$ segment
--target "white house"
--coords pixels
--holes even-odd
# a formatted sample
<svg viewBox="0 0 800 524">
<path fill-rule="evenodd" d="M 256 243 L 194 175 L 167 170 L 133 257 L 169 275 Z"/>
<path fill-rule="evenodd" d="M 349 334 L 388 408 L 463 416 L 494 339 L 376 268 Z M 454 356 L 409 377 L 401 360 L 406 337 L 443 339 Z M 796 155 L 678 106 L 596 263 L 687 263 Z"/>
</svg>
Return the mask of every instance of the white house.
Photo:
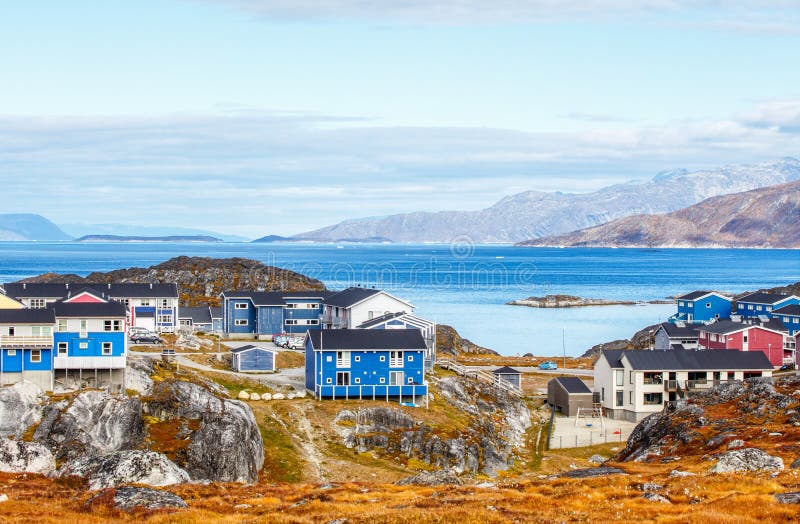
<svg viewBox="0 0 800 524">
<path fill-rule="evenodd" d="M 661 324 L 654 334 L 654 349 L 659 350 L 684 349 L 697 349 L 699 335 L 697 326 L 680 322 L 666 322 Z"/>
<path fill-rule="evenodd" d="M 414 306 L 382 290 L 356 287 L 351 287 L 334 294 L 325 299 L 323 303 L 323 317 L 322 321 L 324 329 L 353 329 L 357 328 L 366 322 L 389 314 L 402 312 L 407 313 L 413 312 Z"/>
<path fill-rule="evenodd" d="M 662 411 L 666 403 L 676 401 L 721 382 L 757 377 L 772 377 L 772 365 L 763 352 L 697 351 L 676 349 L 672 351 L 616 350 L 604 350 L 595 363 L 594 391 L 599 394 L 602 407 L 609 418 L 638 421 L 653 413 Z"/>
</svg>

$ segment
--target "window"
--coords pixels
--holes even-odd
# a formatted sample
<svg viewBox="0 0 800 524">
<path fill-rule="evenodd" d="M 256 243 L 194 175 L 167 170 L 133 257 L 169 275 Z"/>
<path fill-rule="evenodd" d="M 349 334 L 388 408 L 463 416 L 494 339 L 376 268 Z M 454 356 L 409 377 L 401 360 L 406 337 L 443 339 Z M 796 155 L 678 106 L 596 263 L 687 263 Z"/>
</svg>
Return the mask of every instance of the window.
<svg viewBox="0 0 800 524">
<path fill-rule="evenodd" d="M 326 378 L 326 382 L 327 384 L 331 384 L 332 383 L 332 379 L 330 378 Z"/>
<path fill-rule="evenodd" d="M 644 405 L 658 405 L 663 404 L 663 398 L 662 393 L 644 393 Z"/>
<path fill-rule="evenodd" d="M 350 367 L 351 363 L 351 356 L 349 351 L 336 351 L 336 367 Z"/>
<path fill-rule="evenodd" d="M 294 319 L 286 319 L 285 321 L 285 325 L 298 325 L 298 320 Z"/>
<path fill-rule="evenodd" d="M 373 311 L 369 311 L 368 314 L 368 319 L 371 320 L 374 318 L 374 313 Z"/>
<path fill-rule="evenodd" d="M 9 328 L 8 326 L 8 335 L 11 336 L 15 336 L 15 328 L 14 326 L 10 326 Z"/>
<path fill-rule="evenodd" d="M 361 356 L 355 356 L 354 359 L 355 362 L 360 362 L 361 360 Z"/>
<path fill-rule="evenodd" d="M 307 325 L 319 325 L 319 320 L 317 319 L 310 319 L 306 321 Z"/>
<path fill-rule="evenodd" d="M 248 320 L 246 319 L 235 319 L 235 326 L 247 326 L 248 324 Z"/>
<path fill-rule="evenodd" d="M 379 358 L 380 363 L 381 362 L 385 362 L 386 358 L 385 355 L 381 355 Z"/>
<path fill-rule="evenodd" d="M 746 343 L 748 342 L 748 338 L 747 334 L 744 334 L 743 337 L 743 342 Z"/>
<path fill-rule="evenodd" d="M 748 304 L 747 307 L 748 310 L 753 310 L 753 306 L 752 304 Z"/>
<path fill-rule="evenodd" d="M 58 330 L 59 332 L 63 332 L 67 331 L 67 320 L 65 319 L 59 319 L 58 322 Z"/>
<path fill-rule="evenodd" d="M 150 300 L 148 299 L 141 299 L 140 301 L 140 305 L 143 306 L 150 306 Z"/>
<path fill-rule="evenodd" d="M 634 383 L 634 375 L 633 371 L 630 371 L 629 374 L 629 383 L 632 384 Z"/>
<path fill-rule="evenodd" d="M 623 386 L 624 384 L 624 370 L 616 370 L 615 375 L 616 373 L 616 385 L 619 386 Z"/>
<path fill-rule="evenodd" d="M 357 377 L 354 379 L 354 383 L 356 384 L 360 384 L 361 383 L 361 379 Z"/>
<path fill-rule="evenodd" d="M 385 382 L 385 378 L 380 376 L 379 381 L 380 384 L 384 384 Z"/>
<path fill-rule="evenodd" d="M 413 384 L 413 379 L 412 377 L 408 377 L 407 379 L 407 383 L 409 384 Z"/>
<path fill-rule="evenodd" d="M 332 356 L 328 355 L 327 357 L 326 355 L 326 359 L 325 361 L 330 363 L 330 362 L 334 361 L 333 360 Z"/>
<path fill-rule="evenodd" d="M 163 308 L 167 308 L 169 306 L 168 299 L 163 299 L 162 302 L 162 306 Z"/>
<path fill-rule="evenodd" d="M 407 360 L 410 362 L 414 361 L 413 360 L 413 355 L 408 355 Z"/>
<path fill-rule="evenodd" d="M 41 362 L 41 350 L 32 350 L 30 354 L 30 361 L 33 363 L 37 363 Z"/>
<path fill-rule="evenodd" d="M 103 342 L 102 345 L 102 354 L 105 355 L 111 355 L 112 353 L 112 343 L 110 342 Z"/>
<path fill-rule="evenodd" d="M 248 309 L 248 304 L 245 302 L 239 302 L 235 303 L 235 309 Z"/>
<path fill-rule="evenodd" d="M 389 375 L 389 385 L 403 385 L 403 371 L 392 371 Z"/>
<path fill-rule="evenodd" d="M 68 352 L 68 343 L 66 342 L 59 342 L 57 345 L 57 356 L 66 356 Z"/>
<path fill-rule="evenodd" d="M 298 305 L 297 303 L 287 303 L 285 306 L 285 308 L 290 309 L 295 309 L 299 306 Z"/>
<path fill-rule="evenodd" d="M 336 372 L 336 385 L 341 386 L 350 386 L 350 372 Z"/>
<path fill-rule="evenodd" d="M 171 324 L 172 322 L 172 315 L 159 315 L 158 319 L 159 323 L 164 324 Z"/>
<path fill-rule="evenodd" d="M 88 349 L 88 342 L 80 342 L 79 345 L 79 349 Z"/>
<path fill-rule="evenodd" d="M 88 320 L 84 319 L 80 319 L 80 330 L 81 334 L 85 337 L 86 335 L 88 324 Z"/>
<path fill-rule="evenodd" d="M 41 298 L 32 298 L 34 299 L 30 299 L 30 308 L 35 309 L 39 309 L 44 308 L 46 307 L 46 303 L 45 299 Z"/>
<path fill-rule="evenodd" d="M 390 367 L 403 367 L 403 351 L 390 351 Z"/>
<path fill-rule="evenodd" d="M 7 356 L 11 357 L 15 357 L 17 353 L 17 350 L 13 349 L 9 349 L 11 350 L 7 350 Z"/>
<path fill-rule="evenodd" d="M 755 308 L 760 311 L 761 310 L 764 308 L 760 305 L 759 305 Z"/>
<path fill-rule="evenodd" d="M 319 309 L 319 304 L 312 303 L 308 303 L 304 306 L 308 309 Z"/>
<path fill-rule="evenodd" d="M 651 385 L 656 384 L 663 384 L 663 377 L 661 372 L 645 372 L 643 375 L 643 383 Z"/>
<path fill-rule="evenodd" d="M 615 406 L 623 406 L 624 402 L 624 391 L 617 391 L 616 394 L 616 402 Z"/>
<path fill-rule="evenodd" d="M 772 311 L 772 306 L 766 306 L 766 311 Z"/>
</svg>

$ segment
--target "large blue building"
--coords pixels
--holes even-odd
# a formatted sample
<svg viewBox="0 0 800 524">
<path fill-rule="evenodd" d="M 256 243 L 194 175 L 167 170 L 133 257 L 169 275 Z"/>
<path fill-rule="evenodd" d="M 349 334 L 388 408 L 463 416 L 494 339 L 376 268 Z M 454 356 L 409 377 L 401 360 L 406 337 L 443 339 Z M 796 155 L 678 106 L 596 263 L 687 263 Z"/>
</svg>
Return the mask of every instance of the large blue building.
<svg viewBox="0 0 800 524">
<path fill-rule="evenodd" d="M 796 304 L 792 304 L 773 310 L 772 314 L 774 319 L 779 319 L 788 331 L 790 336 L 794 336 L 800 333 L 800 305 Z"/>
<path fill-rule="evenodd" d="M 764 316 L 772 318 L 774 311 L 787 306 L 800 304 L 800 298 L 796 296 L 780 294 L 756 292 L 745 296 L 737 301 L 737 314 L 745 318 Z"/>
<path fill-rule="evenodd" d="M 425 377 L 425 367 L 424 363 L 427 346 L 419 329 L 327 329 L 308 332 L 305 343 L 306 387 L 318 399 L 395 399 L 401 402 L 419 402 L 426 398 L 428 387 Z"/>
<path fill-rule="evenodd" d="M 222 331 L 227 336 L 243 335 L 260 336 L 270 336 L 280 333 L 291 333 L 304 334 L 307 330 L 320 330 L 323 300 L 332 293 L 325 291 L 283 292 L 237 291 L 237 292 L 222 292 Z"/>
<path fill-rule="evenodd" d="M 729 318 L 732 311 L 732 299 L 713 291 L 696 291 L 677 297 L 677 313 L 668 319 L 672 322 L 682 322 L 694 324 L 702 324 L 712 322 L 722 318 Z"/>
<path fill-rule="evenodd" d="M 52 374 L 53 358 L 53 330 L 55 323 L 55 316 L 51 309 L 2 309 L 0 313 L 0 385 L 10 384 L 25 380 L 33 382 L 43 389 L 53 390 Z"/>
</svg>

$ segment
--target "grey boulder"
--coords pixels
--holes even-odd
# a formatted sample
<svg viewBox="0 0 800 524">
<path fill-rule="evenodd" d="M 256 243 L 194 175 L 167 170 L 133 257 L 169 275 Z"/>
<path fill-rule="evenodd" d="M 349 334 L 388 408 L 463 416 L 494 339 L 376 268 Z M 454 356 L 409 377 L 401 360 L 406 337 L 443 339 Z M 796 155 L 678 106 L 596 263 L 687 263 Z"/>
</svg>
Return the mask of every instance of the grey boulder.
<svg viewBox="0 0 800 524">
<path fill-rule="evenodd" d="M 29 427 L 40 422 L 42 418 L 43 407 L 47 402 L 47 398 L 39 386 L 27 381 L 23 381 L 10 386 L 0 388 L 0 438 L 11 437 L 19 439 Z"/>
<path fill-rule="evenodd" d="M 114 507 L 124 511 L 131 511 L 137 509 L 155 510 L 166 509 L 182 509 L 188 507 L 185 501 L 178 496 L 170 492 L 141 487 L 118 487 L 120 488 L 102 490 L 87 501 L 86 505 L 91 506 L 105 499 L 112 492 Z"/>
<path fill-rule="evenodd" d="M 189 481 L 189 475 L 161 453 L 138 450 L 125 450 L 98 456 L 85 456 L 66 463 L 59 471 L 60 477 L 78 476 L 86 479 L 91 490 L 114 487 L 126 484 L 142 484 L 152 486 L 163 486 L 183 483 Z"/>
<path fill-rule="evenodd" d="M 0 439 L 0 471 L 10 473 L 33 473 L 46 475 L 50 475 L 55 472 L 56 466 L 55 459 L 50 450 L 40 443 L 15 441 L 3 439 Z"/>
<path fill-rule="evenodd" d="M 744 472 L 765 471 L 782 471 L 784 468 L 783 460 L 779 457 L 772 456 L 757 448 L 744 448 L 724 453 L 718 456 L 718 461 L 710 471 L 714 473 Z"/>
</svg>

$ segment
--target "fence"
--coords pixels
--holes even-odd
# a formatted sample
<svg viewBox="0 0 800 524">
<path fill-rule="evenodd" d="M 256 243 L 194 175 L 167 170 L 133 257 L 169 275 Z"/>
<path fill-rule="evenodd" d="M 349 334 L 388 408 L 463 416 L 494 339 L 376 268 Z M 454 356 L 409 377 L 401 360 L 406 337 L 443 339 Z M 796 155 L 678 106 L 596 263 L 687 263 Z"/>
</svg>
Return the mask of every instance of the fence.
<svg viewBox="0 0 800 524">
<path fill-rule="evenodd" d="M 617 433 L 605 431 L 598 433 L 590 433 L 587 435 L 551 435 L 549 449 L 561 449 L 583 447 L 614 442 L 625 443 L 629 435 L 625 435 L 621 429 Z"/>
<path fill-rule="evenodd" d="M 523 397 L 522 391 L 510 383 L 500 380 L 493 374 L 483 370 L 470 368 L 459 363 L 448 359 L 441 359 L 436 362 L 441 367 L 450 370 L 461 376 L 476 378 L 474 379 L 490 384 L 499 389 L 517 397 Z"/>
</svg>

